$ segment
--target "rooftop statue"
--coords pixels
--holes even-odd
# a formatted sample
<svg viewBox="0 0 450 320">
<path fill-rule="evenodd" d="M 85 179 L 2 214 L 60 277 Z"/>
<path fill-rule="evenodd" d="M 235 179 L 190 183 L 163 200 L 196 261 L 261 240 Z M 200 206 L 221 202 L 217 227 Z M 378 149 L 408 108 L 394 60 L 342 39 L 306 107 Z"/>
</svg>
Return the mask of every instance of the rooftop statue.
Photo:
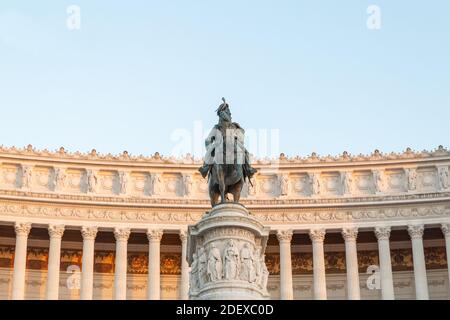
<svg viewBox="0 0 450 320">
<path fill-rule="evenodd" d="M 226 202 L 228 193 L 232 193 L 234 202 L 239 202 L 242 189 L 246 179 L 250 180 L 256 172 L 256 169 L 252 168 L 250 164 L 248 152 L 244 146 L 244 139 L 245 131 L 238 123 L 232 122 L 231 114 L 228 103 L 222 98 L 223 102 L 216 111 L 220 121 L 214 127 L 205 141 L 206 153 L 203 166 L 198 169 L 204 178 L 208 177 L 209 185 L 209 194 L 212 207 L 219 203 L 219 195 L 221 199 L 220 203 Z"/>
</svg>

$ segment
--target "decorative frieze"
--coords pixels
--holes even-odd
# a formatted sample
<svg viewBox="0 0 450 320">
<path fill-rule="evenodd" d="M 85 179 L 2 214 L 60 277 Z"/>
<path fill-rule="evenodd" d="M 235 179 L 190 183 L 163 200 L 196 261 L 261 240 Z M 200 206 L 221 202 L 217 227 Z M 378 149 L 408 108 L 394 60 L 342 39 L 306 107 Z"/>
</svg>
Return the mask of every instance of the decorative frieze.
<svg viewBox="0 0 450 320">
<path fill-rule="evenodd" d="M 198 174 L 195 162 L 183 161 L 179 163 L 174 159 L 164 159 L 164 172 L 156 165 L 161 158 L 149 158 L 149 163 L 145 164 L 142 158 L 135 160 L 131 169 L 124 170 L 120 165 L 124 161 L 132 161 L 133 157 L 124 154 L 109 161 L 93 152 L 76 160 L 66 157 L 67 153 L 37 153 L 43 157 L 28 158 L 37 151 L 21 152 L 17 149 L 0 148 L 0 161 L 4 155 L 9 159 L 0 166 L 0 191 L 21 191 L 20 195 L 48 198 L 52 192 L 55 197 L 62 199 L 85 195 L 93 201 L 99 198 L 123 202 L 122 198 L 135 202 L 164 201 L 165 199 L 178 200 L 182 203 L 195 200 L 207 203 L 207 191 L 207 184 L 196 182 Z M 443 194 L 450 191 L 449 182 L 450 153 L 442 148 L 438 152 L 420 155 L 407 151 L 404 157 L 386 156 L 377 151 L 372 157 L 346 157 L 338 158 L 339 167 L 330 167 L 333 161 L 323 161 L 315 162 L 316 156 L 306 161 L 289 161 L 284 158 L 275 167 L 270 163 L 260 162 L 259 169 L 262 173 L 255 176 L 245 189 L 243 201 L 278 201 L 282 202 L 299 201 L 338 201 L 353 202 L 370 195 L 382 200 L 391 195 L 398 195 L 411 193 L 421 195 Z M 95 168 L 84 163 L 85 158 L 95 162 Z M 67 163 L 54 165 L 54 159 L 62 160 L 67 159 Z M 12 161 L 8 155 L 10 151 L 18 157 Z M 433 156 L 440 154 L 437 165 Z M 311 167 L 311 163 L 317 163 L 316 167 Z"/>
</svg>

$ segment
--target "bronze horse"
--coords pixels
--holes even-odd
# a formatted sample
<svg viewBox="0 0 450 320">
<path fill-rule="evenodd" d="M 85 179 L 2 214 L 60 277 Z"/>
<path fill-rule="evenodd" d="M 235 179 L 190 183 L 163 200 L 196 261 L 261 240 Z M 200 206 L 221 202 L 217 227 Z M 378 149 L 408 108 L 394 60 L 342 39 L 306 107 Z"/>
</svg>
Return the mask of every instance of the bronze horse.
<svg viewBox="0 0 450 320">
<path fill-rule="evenodd" d="M 233 201 L 237 203 L 240 199 L 240 195 L 245 181 L 244 180 L 242 165 L 238 165 L 230 164 L 220 165 L 215 163 L 212 166 L 211 170 L 209 174 L 209 194 L 212 207 L 219 203 L 219 196 L 221 199 L 220 203 L 224 203 L 227 199 L 228 201 L 227 194 L 230 193 L 233 195 Z"/>
</svg>

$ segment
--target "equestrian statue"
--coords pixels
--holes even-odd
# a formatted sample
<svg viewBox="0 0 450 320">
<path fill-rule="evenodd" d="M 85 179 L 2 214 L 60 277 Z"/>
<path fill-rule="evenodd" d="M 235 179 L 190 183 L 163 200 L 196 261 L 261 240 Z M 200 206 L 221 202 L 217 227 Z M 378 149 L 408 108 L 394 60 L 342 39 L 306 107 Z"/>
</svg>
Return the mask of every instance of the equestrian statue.
<svg viewBox="0 0 450 320">
<path fill-rule="evenodd" d="M 245 131 L 238 123 L 232 122 L 230 109 L 228 104 L 223 97 L 223 102 L 216 111 L 220 121 L 214 127 L 205 141 L 206 153 L 203 166 L 198 169 L 204 178 L 208 177 L 209 189 L 209 194 L 212 206 L 228 201 L 227 194 L 232 193 L 234 202 L 239 202 L 242 189 L 246 179 L 251 184 L 251 179 L 257 170 L 251 167 L 249 159 L 249 154 L 244 145 L 244 137 Z"/>
</svg>

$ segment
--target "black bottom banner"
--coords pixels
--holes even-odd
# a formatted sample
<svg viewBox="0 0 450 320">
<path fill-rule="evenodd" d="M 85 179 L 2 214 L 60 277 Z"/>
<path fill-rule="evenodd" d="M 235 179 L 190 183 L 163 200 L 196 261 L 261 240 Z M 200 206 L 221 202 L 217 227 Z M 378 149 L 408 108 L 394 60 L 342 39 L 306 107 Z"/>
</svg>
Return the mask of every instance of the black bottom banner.
<svg viewBox="0 0 450 320">
<path fill-rule="evenodd" d="M 71 318 L 95 320 L 120 319 L 126 320 L 145 319 L 255 319 L 261 320 L 268 319 L 359 319 L 373 318 L 390 320 L 396 317 L 403 319 L 416 316 L 422 312 L 429 312 L 435 315 L 447 313 L 450 308 L 450 301 L 295 301 L 281 301 L 275 300 L 253 301 L 183 301 L 170 300 L 166 301 L 0 301 L 0 319 L 11 319 L 6 314 L 14 315 L 14 319 L 33 319 L 42 317 L 46 319 L 60 319 Z"/>
</svg>

